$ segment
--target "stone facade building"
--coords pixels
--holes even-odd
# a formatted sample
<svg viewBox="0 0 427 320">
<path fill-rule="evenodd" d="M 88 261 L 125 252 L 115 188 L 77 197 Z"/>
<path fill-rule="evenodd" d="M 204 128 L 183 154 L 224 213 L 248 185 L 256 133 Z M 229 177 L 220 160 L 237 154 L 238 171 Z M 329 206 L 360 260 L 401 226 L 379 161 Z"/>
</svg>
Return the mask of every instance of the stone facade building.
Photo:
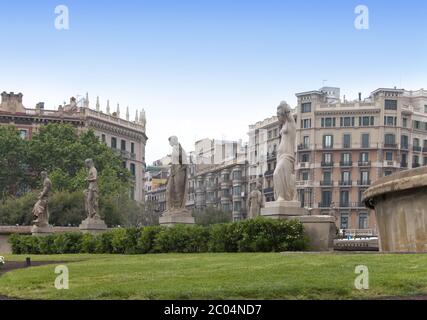
<svg viewBox="0 0 427 320">
<path fill-rule="evenodd" d="M 298 196 L 303 206 L 310 208 L 313 214 L 333 214 L 336 218 L 337 226 L 342 229 L 376 229 L 374 214 L 362 204 L 362 194 L 375 180 L 401 170 L 427 165 L 427 90 L 409 91 L 401 89 L 377 89 L 366 99 L 362 100 L 361 93 L 355 101 L 340 100 L 340 88 L 326 87 L 319 90 L 304 92 L 296 94 L 298 102 L 294 115 L 297 121 L 296 173 Z M 264 180 L 264 192 L 266 201 L 274 200 L 273 193 L 272 174 L 275 167 L 275 149 L 279 142 L 278 132 L 280 127 L 275 116 L 249 126 L 249 169 L 250 185 L 252 186 L 262 173 Z"/>
<path fill-rule="evenodd" d="M 190 160 L 190 168 L 189 183 L 187 203 L 188 208 L 202 209 L 208 207 L 212 207 L 220 209 L 226 212 L 231 212 L 235 221 L 246 218 L 247 209 L 248 177 L 247 173 L 246 146 L 242 145 L 241 141 L 237 142 L 204 139 L 195 143 L 195 151 L 191 153 Z"/>
<path fill-rule="evenodd" d="M 123 158 L 123 165 L 130 170 L 133 184 L 130 190 L 130 197 L 140 202 L 144 201 L 144 182 L 145 160 L 145 149 L 147 138 L 145 131 L 146 127 L 146 120 L 144 111 L 137 115 L 134 121 L 129 121 L 129 112 L 127 108 L 126 119 L 120 118 L 120 109 L 118 105 L 116 112 L 111 113 L 109 103 L 107 103 L 106 114 L 100 110 L 99 99 L 97 98 L 95 110 L 89 108 L 89 102 L 88 95 L 84 98 L 77 102 L 75 98 L 71 98 L 69 104 L 59 106 L 56 110 L 48 110 L 44 108 L 44 103 L 38 103 L 34 109 L 24 107 L 21 93 L 17 94 L 4 92 L 1 94 L 0 115 L 0 125 L 15 125 L 23 138 L 30 139 L 40 126 L 51 123 L 67 123 L 76 127 L 80 132 L 84 130 L 93 129 L 98 138 L 105 143 Z"/>
</svg>

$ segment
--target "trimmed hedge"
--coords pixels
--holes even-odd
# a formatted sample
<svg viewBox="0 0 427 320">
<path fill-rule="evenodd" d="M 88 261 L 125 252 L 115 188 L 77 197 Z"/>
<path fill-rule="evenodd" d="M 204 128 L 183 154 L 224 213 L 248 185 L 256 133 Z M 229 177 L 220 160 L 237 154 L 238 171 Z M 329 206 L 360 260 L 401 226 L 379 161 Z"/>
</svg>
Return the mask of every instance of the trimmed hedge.
<svg viewBox="0 0 427 320">
<path fill-rule="evenodd" d="M 141 228 L 121 228 L 112 230 L 96 236 L 88 234 L 76 233 L 55 234 L 39 237 L 24 235 L 11 235 L 10 242 L 14 254 L 53 254 L 86 253 L 140 254 L 153 253 L 191 253 L 214 252 L 265 252 L 300 251 L 308 249 L 308 239 L 304 232 L 303 225 L 295 220 L 275 220 L 258 218 L 234 223 L 218 224 L 207 227 L 199 226 L 178 225 L 171 227 L 153 226 Z"/>
</svg>

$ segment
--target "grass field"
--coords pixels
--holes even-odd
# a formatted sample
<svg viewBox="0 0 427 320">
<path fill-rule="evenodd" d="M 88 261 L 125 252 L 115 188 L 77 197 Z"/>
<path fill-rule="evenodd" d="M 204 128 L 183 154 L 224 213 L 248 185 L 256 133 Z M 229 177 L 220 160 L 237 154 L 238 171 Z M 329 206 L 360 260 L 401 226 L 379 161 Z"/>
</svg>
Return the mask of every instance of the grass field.
<svg viewBox="0 0 427 320">
<path fill-rule="evenodd" d="M 74 255 L 32 256 L 32 260 L 64 261 L 69 270 L 69 290 L 55 290 L 54 281 L 57 276 L 54 272 L 55 264 L 10 271 L 0 276 L 0 294 L 11 297 L 37 299 L 359 299 L 398 296 L 427 295 L 427 255 L 393 254 L 388 255 L 376 254 L 327 254 L 293 253 L 287 254 L 267 253 L 227 254 L 170 254 L 148 255 Z M 354 286 L 356 265 L 366 265 L 369 270 L 369 290 L 357 290 Z M 26 256 L 6 255 L 6 261 L 23 261 Z"/>
</svg>

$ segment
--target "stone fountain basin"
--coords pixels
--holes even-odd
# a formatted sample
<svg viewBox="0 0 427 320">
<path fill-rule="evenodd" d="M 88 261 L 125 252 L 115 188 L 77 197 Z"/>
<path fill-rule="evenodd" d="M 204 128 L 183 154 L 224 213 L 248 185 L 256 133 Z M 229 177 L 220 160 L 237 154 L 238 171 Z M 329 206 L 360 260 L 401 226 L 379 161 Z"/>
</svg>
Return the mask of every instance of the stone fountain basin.
<svg viewBox="0 0 427 320">
<path fill-rule="evenodd" d="M 427 252 L 427 167 L 403 171 L 378 180 L 364 193 L 364 201 L 367 207 L 374 209 L 377 222 L 377 226 L 379 235 L 379 247 L 381 252 Z"/>
</svg>

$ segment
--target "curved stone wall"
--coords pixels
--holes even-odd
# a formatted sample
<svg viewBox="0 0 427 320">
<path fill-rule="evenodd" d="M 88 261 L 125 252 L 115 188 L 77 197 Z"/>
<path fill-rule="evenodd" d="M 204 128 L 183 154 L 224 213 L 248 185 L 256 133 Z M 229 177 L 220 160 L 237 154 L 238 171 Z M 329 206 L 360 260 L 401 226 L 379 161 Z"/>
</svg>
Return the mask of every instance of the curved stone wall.
<svg viewBox="0 0 427 320">
<path fill-rule="evenodd" d="M 427 167 L 420 168 L 403 171 L 381 179 L 375 182 L 364 194 L 364 201 L 367 206 L 375 210 L 380 242 L 379 241 L 380 251 L 387 252 L 427 252 Z"/>
</svg>

